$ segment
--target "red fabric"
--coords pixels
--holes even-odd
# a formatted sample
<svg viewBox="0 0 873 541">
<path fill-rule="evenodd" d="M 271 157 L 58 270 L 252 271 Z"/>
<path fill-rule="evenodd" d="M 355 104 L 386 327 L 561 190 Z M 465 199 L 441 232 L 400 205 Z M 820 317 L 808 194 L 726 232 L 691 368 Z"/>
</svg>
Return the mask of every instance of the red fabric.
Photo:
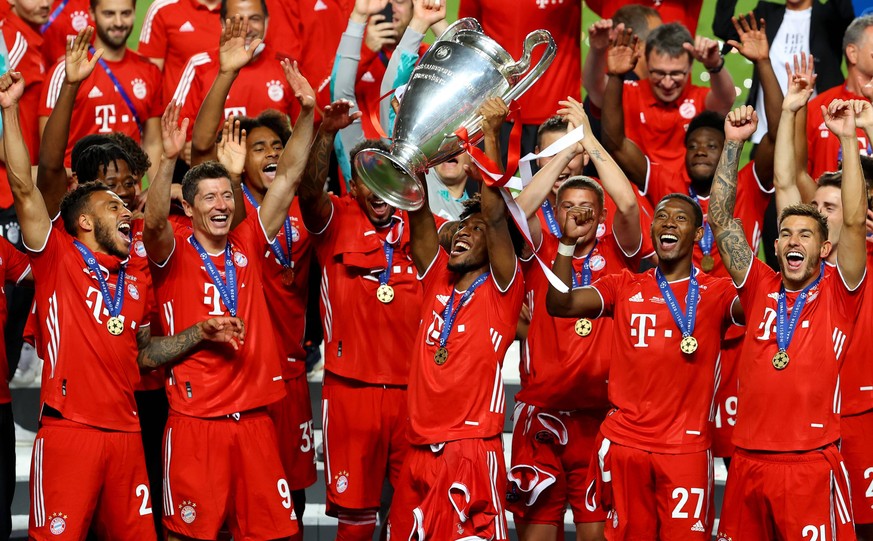
<svg viewBox="0 0 873 541">
<path fill-rule="evenodd" d="M 523 124 L 539 125 L 554 114 L 559 107 L 558 102 L 570 96 L 581 101 L 581 7 L 580 2 L 529 0 L 513 3 L 510 10 L 502 0 L 461 0 L 458 18 L 474 17 L 481 23 L 485 34 L 500 44 L 516 61 L 522 57 L 524 40 L 527 34 L 538 29 L 546 29 L 552 34 L 557 46 L 557 53 L 551 65 L 540 78 L 519 100 L 521 106 L 520 117 Z M 532 53 L 531 66 L 535 65 L 542 56 L 545 46 L 540 45 Z"/>
<path fill-rule="evenodd" d="M 822 105 L 826 107 L 834 100 L 866 100 L 865 97 L 852 93 L 843 85 L 839 85 L 821 93 L 810 101 L 808 105 L 806 132 L 808 148 L 808 172 L 815 180 L 825 172 L 840 170 L 840 160 L 841 146 L 838 138 L 829 131 L 825 123 L 821 109 Z M 859 151 L 864 155 L 872 155 L 873 151 L 864 131 L 859 128 L 857 132 Z"/>
<path fill-rule="evenodd" d="M 873 448 L 869 444 L 869 438 L 873 430 L 873 411 L 857 415 L 842 415 L 840 420 L 841 434 L 840 452 L 843 456 L 850 485 L 856 524 L 873 524 L 873 479 L 871 479 L 870 470 L 873 466 Z"/>
<path fill-rule="evenodd" d="M 778 350 L 776 339 L 776 298 L 782 283 L 781 275 L 754 258 L 748 274 L 739 291 L 745 314 L 747 331 L 739 366 L 738 412 L 733 440 L 734 445 L 745 449 L 769 451 L 800 451 L 820 448 L 839 439 L 840 368 L 843 361 L 846 337 L 852 335 L 862 298 L 863 283 L 853 292 L 849 291 L 835 269 L 826 266 L 825 275 L 817 286 L 811 289 L 787 351 L 791 360 L 785 369 L 776 371 L 771 360 Z M 798 292 L 787 292 L 787 305 L 790 309 L 798 296 Z"/>
<path fill-rule="evenodd" d="M 461 146 L 475 161 L 482 173 L 482 180 L 488 186 L 494 186 L 503 187 L 513 176 L 518 168 L 518 163 L 520 158 L 521 146 L 522 124 L 517 121 L 519 105 L 514 101 L 509 104 L 509 114 L 506 120 L 513 124 L 509 137 L 507 153 L 507 162 L 503 173 L 501 175 L 498 165 L 478 147 L 470 143 L 470 139 L 466 128 L 462 127 L 455 132 L 461 142 Z M 490 175 L 500 175 L 497 180 Z"/>
<path fill-rule="evenodd" d="M 652 0 L 648 1 L 632 0 L 586 0 L 586 4 L 590 9 L 603 18 L 611 18 L 618 9 L 626 5 L 635 4 L 641 4 L 646 5 L 658 11 L 664 23 L 677 21 L 681 23 L 694 35 L 697 27 L 703 0 Z"/>
<path fill-rule="evenodd" d="M 310 402 L 310 396 L 307 378 L 304 373 L 285 381 L 286 397 L 268 406 L 268 413 L 273 421 L 278 439 L 280 456 L 288 483 L 292 490 L 301 490 L 314 484 L 317 479 L 314 454 L 316 445 L 313 429 L 313 415 Z"/>
<path fill-rule="evenodd" d="M 19 251 L 8 241 L 0 236 L 0 327 L 5 326 L 8 315 L 6 304 L 5 288 L 2 284 L 16 284 L 29 271 L 30 263 L 26 255 Z M 5 339 L 0 332 L 0 404 L 11 403 L 11 396 L 8 385 L 9 375 L 9 367 L 5 352 Z"/>
<path fill-rule="evenodd" d="M 652 452 L 675 454 L 698 452 L 709 448 L 711 443 L 710 423 L 715 381 L 720 368 L 719 352 L 722 338 L 731 321 L 730 309 L 736 293 L 729 279 L 712 277 L 699 271 L 697 278 L 700 287 L 694 335 L 698 342 L 698 350 L 689 356 L 679 350 L 682 336 L 659 290 L 653 269 L 638 275 L 623 269 L 619 274 L 606 275 L 594 283 L 594 287 L 603 299 L 603 316 L 612 316 L 614 323 L 612 354 L 609 376 L 609 399 L 615 408 L 600 427 L 604 436 L 614 442 Z M 689 279 L 669 284 L 684 315 Z"/>
<path fill-rule="evenodd" d="M 736 326 L 729 329 L 722 343 L 720 381 L 716 389 L 715 404 L 715 416 L 713 422 L 713 442 L 712 449 L 714 457 L 731 457 L 735 449 L 732 440 L 738 406 L 737 398 L 738 376 L 738 367 L 746 328 Z"/>
<path fill-rule="evenodd" d="M 443 318 L 445 307 L 455 287 L 458 276 L 447 268 L 449 256 L 441 247 L 434 260 L 421 276 L 424 291 L 420 317 L 415 319 L 421 323 L 413 350 L 409 381 L 409 437 L 412 445 L 423 445 L 470 438 L 487 438 L 503 432 L 505 397 L 501 368 L 505 354 L 515 335 L 517 321 L 524 295 L 524 284 L 520 269 L 517 265 L 514 277 L 505 292 L 501 292 L 492 275 L 488 276 L 457 315 L 446 345 L 449 355 L 444 365 L 437 365 L 434 360 L 444 323 Z M 456 294 L 454 303 L 458 303 L 461 297 Z"/>
<path fill-rule="evenodd" d="M 228 241 L 232 247 L 236 271 L 238 315 L 244 322 L 246 330 L 245 342 L 237 352 L 228 344 L 207 343 L 202 345 L 171 367 L 167 388 L 168 399 L 172 410 L 191 416 L 211 417 L 245 411 L 275 402 L 285 395 L 279 352 L 264 294 L 264 273 L 261 256 L 266 240 L 259 218 L 256 213 L 245 220 L 231 232 Z M 230 315 L 210 277 L 203 268 L 199 255 L 190 242 L 188 233 L 176 231 L 174 251 L 162 266 L 151 265 L 154 284 L 167 335 L 172 336 L 209 317 Z M 224 252 L 211 258 L 224 279 Z"/>
<path fill-rule="evenodd" d="M 95 26 L 90 16 L 90 4 L 88 0 L 68 0 L 66 6 L 48 28 L 41 34 L 44 41 L 41 51 L 46 64 L 50 66 L 64 59 L 66 47 L 71 38 L 75 38 L 78 33 L 87 26 Z M 51 14 L 64 0 L 53 0 L 50 12 Z"/>
<path fill-rule="evenodd" d="M 856 332 L 852 334 L 846 349 L 843 365 L 840 372 L 841 392 L 841 415 L 856 415 L 873 409 L 873 366 L 869 361 L 870 352 L 873 351 L 873 333 L 866 332 L 873 327 L 873 280 L 866 279 L 862 287 L 865 291 L 855 324 Z M 867 243 L 867 259 L 868 277 L 873 264 L 873 243 Z"/>
<path fill-rule="evenodd" d="M 191 57 L 201 52 L 211 50 L 218 45 L 221 31 L 219 8 L 210 9 L 196 0 L 156 0 L 150 5 L 142 24 L 138 47 L 139 53 L 149 58 L 164 59 L 162 92 L 161 104 L 169 103 L 179 82 L 186 64 Z"/>
</svg>

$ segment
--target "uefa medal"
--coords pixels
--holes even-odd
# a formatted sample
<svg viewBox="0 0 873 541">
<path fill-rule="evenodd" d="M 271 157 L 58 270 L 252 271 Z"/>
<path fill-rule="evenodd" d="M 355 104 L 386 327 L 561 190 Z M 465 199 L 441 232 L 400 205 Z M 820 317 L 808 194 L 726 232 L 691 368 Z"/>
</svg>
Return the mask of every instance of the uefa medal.
<svg viewBox="0 0 873 541">
<path fill-rule="evenodd" d="M 377 299 L 381 302 L 387 304 L 392 302 L 395 296 L 395 293 L 393 287 L 387 284 L 383 284 L 378 287 L 376 294 Z"/>
<path fill-rule="evenodd" d="M 772 363 L 775 369 L 782 370 L 788 366 L 789 362 L 789 356 L 785 350 L 781 350 L 776 353 L 772 359 Z"/>
<path fill-rule="evenodd" d="M 704 272 L 711 272 L 714 266 L 714 261 L 713 257 L 709 254 L 705 254 L 702 258 L 701 267 Z"/>
<path fill-rule="evenodd" d="M 124 325 L 122 321 L 119 317 L 110 317 L 107 322 L 107 328 L 110 334 L 114 336 L 118 336 L 121 335 L 124 329 Z"/>
<path fill-rule="evenodd" d="M 436 364 L 441 366 L 446 363 L 448 356 L 448 351 L 444 346 L 440 346 L 437 350 L 434 355 L 434 360 Z"/>
<path fill-rule="evenodd" d="M 575 331 L 577 335 L 581 337 L 585 337 L 589 335 L 592 331 L 593 327 L 592 322 L 587 318 L 581 318 L 576 321 L 575 326 Z"/>
<path fill-rule="evenodd" d="M 682 352 L 689 355 L 694 353 L 698 348 L 698 343 L 697 339 L 692 336 L 688 335 L 683 337 L 680 344 L 680 348 Z"/>
<path fill-rule="evenodd" d="M 281 281 L 284 286 L 291 286 L 295 278 L 295 274 L 294 269 L 290 267 L 283 267 L 281 274 Z"/>
</svg>

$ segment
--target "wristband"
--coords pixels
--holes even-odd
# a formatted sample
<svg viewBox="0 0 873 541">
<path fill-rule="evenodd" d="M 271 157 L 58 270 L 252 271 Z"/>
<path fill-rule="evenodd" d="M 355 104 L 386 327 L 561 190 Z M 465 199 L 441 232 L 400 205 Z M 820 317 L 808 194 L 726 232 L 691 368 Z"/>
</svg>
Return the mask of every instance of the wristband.
<svg viewBox="0 0 873 541">
<path fill-rule="evenodd" d="M 719 65 L 713 68 L 707 68 L 707 71 L 711 74 L 716 74 L 720 72 L 721 72 L 724 67 L 725 63 L 725 60 L 724 55 L 720 55 L 720 61 Z"/>
<path fill-rule="evenodd" d="M 557 253 L 564 256 L 571 257 L 574 255 L 576 247 L 575 244 L 573 245 L 564 244 L 564 243 L 560 241 L 557 249 Z"/>
</svg>

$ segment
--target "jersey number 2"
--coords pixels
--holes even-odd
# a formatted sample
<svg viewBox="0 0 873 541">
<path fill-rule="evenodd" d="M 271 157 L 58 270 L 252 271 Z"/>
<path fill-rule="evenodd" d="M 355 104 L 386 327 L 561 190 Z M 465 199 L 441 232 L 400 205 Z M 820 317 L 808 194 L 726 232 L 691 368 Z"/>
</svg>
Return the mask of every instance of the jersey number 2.
<svg viewBox="0 0 873 541">
<path fill-rule="evenodd" d="M 140 484 L 136 487 L 135 492 L 136 496 L 143 498 L 139 510 L 139 516 L 152 515 L 152 509 L 148 506 L 149 500 L 149 489 L 148 485 L 144 484 Z"/>
</svg>

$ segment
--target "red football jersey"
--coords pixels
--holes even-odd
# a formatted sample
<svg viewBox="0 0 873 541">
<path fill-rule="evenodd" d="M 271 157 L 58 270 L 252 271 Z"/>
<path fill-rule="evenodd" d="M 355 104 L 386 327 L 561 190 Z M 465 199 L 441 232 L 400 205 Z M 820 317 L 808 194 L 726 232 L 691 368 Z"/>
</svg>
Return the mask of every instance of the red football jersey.
<svg viewBox="0 0 873 541">
<path fill-rule="evenodd" d="M 120 62 L 105 62 L 134 105 L 135 115 L 120 94 L 112 80 L 99 63 L 90 76 L 81 84 L 77 94 L 72 115 L 70 134 L 66 151 L 65 165 L 70 168 L 70 154 L 73 146 L 81 137 L 91 134 L 108 134 L 114 132 L 121 132 L 140 142 L 141 136 L 136 117 L 144 125 L 148 119 L 162 116 L 163 106 L 160 97 L 161 74 L 157 67 L 146 58 L 128 49 Z M 48 117 L 53 110 L 65 79 L 65 67 L 62 61 L 54 66 L 49 82 L 43 86 L 39 110 L 39 117 Z"/>
<path fill-rule="evenodd" d="M 524 295 L 524 282 L 518 264 L 514 279 L 505 292 L 501 292 L 492 276 L 488 276 L 469 298 L 468 302 L 458 311 L 446 345 L 449 355 L 441 366 L 434 361 L 444 323 L 444 311 L 455 287 L 457 275 L 447 269 L 449 255 L 440 247 L 434 260 L 421 277 L 424 291 L 420 315 L 421 324 L 416 334 L 409 380 L 409 440 L 412 445 L 424 445 L 471 438 L 486 438 L 503 433 L 505 396 L 501 370 L 506 351 L 514 338 L 519 314 Z M 462 291 L 454 294 L 454 307 L 460 302 Z"/>
<path fill-rule="evenodd" d="M 283 267 L 269 246 L 265 246 L 262 251 L 264 272 L 264 290 L 268 307 L 279 344 L 280 355 L 283 360 L 283 375 L 285 380 L 290 380 L 305 373 L 305 361 L 306 353 L 303 347 L 305 327 L 305 318 L 309 288 L 309 273 L 312 253 L 310 235 L 303 225 L 299 204 L 299 198 L 295 198 L 289 211 L 292 243 L 291 254 L 292 267 L 294 271 L 293 283 L 287 286 L 283 281 Z M 284 226 L 277 235 L 279 244 L 286 253 L 287 244 Z M 246 198 L 246 215 L 252 215 L 258 212 Z"/>
<path fill-rule="evenodd" d="M 777 299 L 782 281 L 781 274 L 754 258 L 748 274 L 739 290 L 748 328 L 739 365 L 738 407 L 732 443 L 744 449 L 782 452 L 818 449 L 840 438 L 840 405 L 841 397 L 839 373 L 846 347 L 846 337 L 851 336 L 863 297 L 863 284 L 854 291 L 849 291 L 835 267 L 826 267 L 825 275 L 817 286 L 811 289 L 787 351 L 790 358 L 789 364 L 782 370 L 775 369 L 771 360 L 778 351 L 776 339 Z M 792 308 L 799 292 L 788 291 L 787 306 Z"/>
<path fill-rule="evenodd" d="M 90 16 L 90 5 L 89 0 L 54 0 L 52 4 L 50 21 L 41 28 L 42 35 L 44 42 L 41 50 L 47 66 L 63 60 L 67 44 L 83 29 L 87 26 L 95 26 Z"/>
<path fill-rule="evenodd" d="M 845 85 L 838 85 L 818 95 L 809 102 L 807 118 L 808 172 L 815 180 L 824 173 L 839 170 L 841 166 L 841 146 L 838 138 L 831 133 L 825 124 L 821 109 L 821 105 L 826 107 L 834 100 L 866 100 L 865 97 L 850 92 Z M 860 153 L 868 156 L 873 155 L 873 146 L 862 129 L 858 128 L 857 135 Z"/>
<path fill-rule="evenodd" d="M 481 23 L 485 33 L 500 44 L 517 61 L 523 56 L 525 37 L 534 30 L 545 29 L 550 32 L 557 45 L 557 53 L 551 65 L 537 82 L 519 100 L 521 120 L 525 124 L 539 125 L 554 114 L 559 107 L 558 102 L 570 96 L 581 101 L 581 46 L 580 42 L 582 17 L 580 2 L 568 1 L 522 0 L 512 4 L 511 9 L 502 0 L 461 0 L 458 18 L 473 17 Z M 543 54 L 544 46 L 539 46 L 533 51 L 531 67 L 537 63 Z"/>
<path fill-rule="evenodd" d="M 18 284 L 30 270 L 30 263 L 27 256 L 18 250 L 8 241 L 0 236 L 0 327 L 5 327 L 8 316 L 4 284 L 9 283 Z M 5 337 L 0 332 L 0 404 L 11 403 L 11 396 L 8 385 L 9 376 L 8 372 L 9 368 L 5 352 Z"/>
<path fill-rule="evenodd" d="M 52 227 L 43 247 L 33 247 L 30 254 L 36 288 L 35 300 L 39 316 L 37 336 L 44 339 L 45 367 L 42 382 L 41 399 L 43 403 L 59 411 L 66 419 L 104 429 L 135 432 L 140 428 L 133 392 L 140 379 L 137 361 L 138 351 L 136 335 L 140 327 L 148 325 L 150 293 L 144 276 L 131 265 L 126 270 L 123 304 L 120 317 L 125 325 L 121 335 L 113 336 L 107 328 L 109 313 L 97 279 L 91 272 L 68 234 L 57 227 Z M 121 263 L 116 257 L 94 253 L 113 296 L 117 295 L 116 282 Z"/>
<path fill-rule="evenodd" d="M 266 240 L 259 218 L 256 213 L 244 220 L 229 236 L 236 271 L 238 315 L 245 324 L 246 334 L 244 343 L 237 352 L 228 344 L 203 344 L 182 360 L 171 366 L 167 389 L 170 407 L 177 412 L 196 417 L 216 417 L 258 408 L 279 400 L 285 393 L 281 372 L 280 355 L 265 297 L 261 254 Z M 152 278 L 167 334 L 171 336 L 203 320 L 213 317 L 230 315 L 217 289 L 203 265 L 197 251 L 190 241 L 192 235 L 176 230 L 174 251 L 163 265 L 152 264 Z M 209 256 L 224 279 L 224 253 Z"/>
<path fill-rule="evenodd" d="M 522 264 L 525 284 L 525 297 L 531 317 L 527 338 L 522 344 L 520 364 L 521 390 L 516 396 L 517 400 L 547 409 L 570 410 L 608 407 L 607 384 L 613 326 L 612 319 L 604 317 L 593 321 L 591 334 L 582 338 L 575 331 L 576 318 L 551 317 L 546 310 L 546 299 L 549 283 L 537 261 L 532 258 Z M 639 267 L 640 251 L 630 256 L 624 254 L 613 235 L 609 233 L 601 237 L 591 253 L 589 264 L 593 281 L 626 268 L 635 272 Z M 559 240 L 550 234 L 545 234 L 537 253 L 551 269 L 556 257 Z M 578 285 L 582 285 L 582 273 L 585 257 L 572 259 Z"/>
<path fill-rule="evenodd" d="M 407 385 L 409 372 L 409 354 L 415 347 L 415 336 L 419 328 L 422 291 L 411 257 L 406 213 L 398 210 L 390 227 L 376 230 L 352 197 L 332 197 L 333 214 L 325 230 L 317 233 L 314 240 L 317 257 L 322 267 L 321 304 L 325 344 L 324 349 L 325 369 L 337 375 L 371 384 Z M 382 303 L 376 297 L 380 272 L 387 265 L 383 245 L 386 240 L 394 246 L 393 259 L 388 285 L 392 286 L 395 296 L 391 303 Z"/>
<path fill-rule="evenodd" d="M 846 416 L 859 414 L 873 409 L 873 365 L 869 360 L 869 355 L 873 348 L 873 333 L 864 332 L 873 328 L 873 285 L 873 280 L 866 279 L 864 283 L 864 293 L 859 313 L 855 323 L 856 329 L 864 331 L 853 333 L 848 343 L 840 376 L 842 395 L 841 415 Z M 867 242 L 867 267 L 868 277 L 873 267 L 873 243 Z"/>
<path fill-rule="evenodd" d="M 231 115 L 255 117 L 266 109 L 275 109 L 294 118 L 299 107 L 292 90 L 285 77 L 280 61 L 291 57 L 266 45 L 254 61 L 243 68 L 231 88 L 225 102 L 224 113 L 225 118 Z M 180 117 L 194 120 L 219 70 L 217 48 L 207 52 L 199 53 L 189 59 L 173 98 L 182 105 Z M 190 139 L 193 122 L 190 123 L 188 136 Z"/>
<path fill-rule="evenodd" d="M 211 9 L 196 0 L 155 0 L 149 7 L 142 25 L 137 52 L 147 57 L 164 59 L 161 99 L 162 104 L 168 104 L 179 83 L 183 71 L 189 59 L 196 54 L 214 49 L 218 45 L 221 32 L 220 10 L 218 6 Z"/>
<path fill-rule="evenodd" d="M 757 253 L 762 237 L 764 214 L 774 191 L 772 187 L 768 189 L 763 186 L 755 171 L 754 162 L 750 162 L 738 172 L 736 202 L 734 211 L 736 216 L 742 223 L 746 239 L 755 254 Z M 654 208 L 664 196 L 672 193 L 689 194 L 690 181 L 683 163 L 681 169 L 675 170 L 649 162 L 649 166 L 645 194 Z M 713 269 L 708 273 L 725 278 L 729 276 L 723 264 L 717 247 L 714 240 L 710 254 L 714 261 Z M 709 197 L 698 196 L 697 200 L 704 215 L 704 221 L 707 220 Z M 693 255 L 695 265 L 700 266 L 703 254 L 699 243 L 695 243 Z"/>
<path fill-rule="evenodd" d="M 714 416 L 714 391 L 720 377 L 719 353 L 723 336 L 731 321 L 731 305 L 737 294 L 729 279 L 712 277 L 698 271 L 699 299 L 693 336 L 698 340 L 698 350 L 689 356 L 680 350 L 682 335 L 659 289 L 653 269 L 638 275 L 627 271 L 603 277 L 594 284 L 603 301 L 603 315 L 614 317 L 614 327 L 609 378 L 609 399 L 614 407 L 600 428 L 605 437 L 620 444 L 654 452 L 674 454 L 692 453 L 709 449 L 711 442 L 711 422 Z M 684 315 L 689 279 L 669 283 Z"/>
<path fill-rule="evenodd" d="M 694 35 L 696 31 L 702 5 L 702 0 L 652 0 L 648 1 L 632 0 L 586 0 L 586 4 L 590 9 L 603 18 L 611 18 L 618 9 L 626 5 L 633 4 L 647 5 L 660 13 L 663 23 L 680 22 Z"/>
<path fill-rule="evenodd" d="M 626 137 L 634 142 L 651 161 L 672 170 L 684 170 L 686 149 L 684 141 L 689 122 L 698 114 L 705 110 L 705 100 L 711 89 L 693 85 L 689 82 L 677 99 L 669 103 L 663 103 L 653 94 L 649 80 L 625 81 L 623 89 L 623 105 Z"/>
</svg>

